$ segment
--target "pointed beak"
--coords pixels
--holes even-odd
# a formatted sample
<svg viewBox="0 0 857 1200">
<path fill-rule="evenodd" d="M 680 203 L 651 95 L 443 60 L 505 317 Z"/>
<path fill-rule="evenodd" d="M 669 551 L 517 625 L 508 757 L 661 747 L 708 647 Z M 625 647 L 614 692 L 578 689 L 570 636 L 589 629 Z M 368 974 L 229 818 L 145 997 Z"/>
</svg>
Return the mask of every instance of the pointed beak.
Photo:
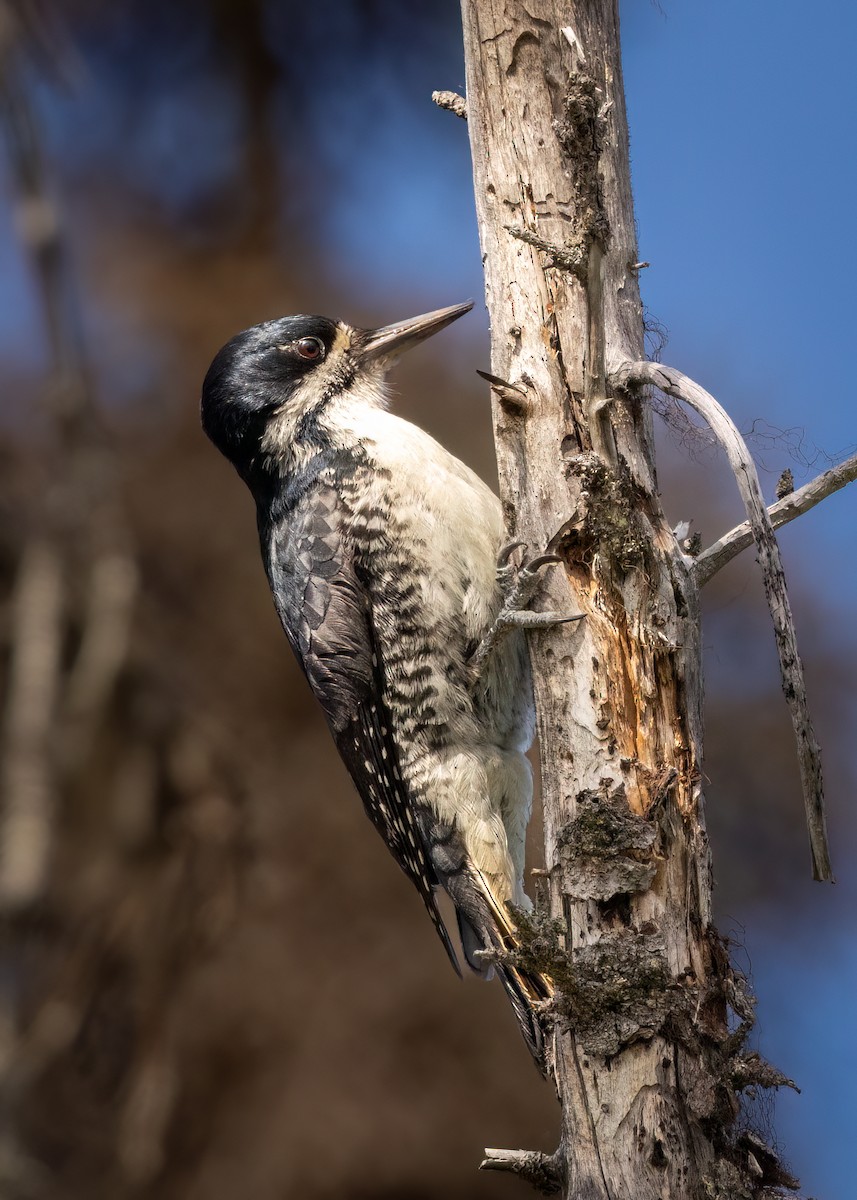
<svg viewBox="0 0 857 1200">
<path fill-rule="evenodd" d="M 473 300 L 438 310 L 404 321 L 374 330 L 364 331 L 362 345 L 359 352 L 362 362 L 390 360 L 446 327 L 473 307 Z"/>
</svg>

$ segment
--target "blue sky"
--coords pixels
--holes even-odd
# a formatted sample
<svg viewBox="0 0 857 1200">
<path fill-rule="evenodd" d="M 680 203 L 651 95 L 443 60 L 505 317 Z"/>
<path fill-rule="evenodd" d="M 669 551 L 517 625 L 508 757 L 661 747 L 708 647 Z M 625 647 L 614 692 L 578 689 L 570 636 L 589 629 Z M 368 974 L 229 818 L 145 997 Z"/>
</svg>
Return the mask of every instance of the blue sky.
<svg viewBox="0 0 857 1200">
<path fill-rule="evenodd" d="M 626 83 L 632 139 L 632 161 L 641 255 L 652 263 L 643 280 L 645 302 L 671 332 L 664 359 L 695 376 L 720 399 L 745 429 L 757 417 L 781 427 L 804 426 L 808 441 L 837 457 L 857 444 L 857 399 L 841 363 L 853 344 L 855 315 L 851 231 L 857 200 L 853 123 L 857 112 L 857 76 L 853 68 L 857 9 L 839 1 L 815 10 L 789 0 L 664 1 L 661 11 L 646 0 L 622 3 Z M 794 908 L 776 928 L 750 924 L 744 934 L 760 999 L 758 1041 L 764 1053 L 803 1086 L 802 1096 L 784 1095 L 778 1103 L 777 1134 L 808 1195 L 847 1200 L 855 1194 L 851 1147 L 857 1119 L 857 1044 L 850 1015 L 857 982 L 857 947 L 853 934 L 854 871 L 840 856 L 839 896 L 809 897 L 805 881 L 796 882 Z M 854 654 L 850 618 L 857 606 L 857 572 L 852 554 L 857 494 L 841 494 L 793 526 L 781 537 L 787 566 L 824 591 L 831 621 L 841 620 L 842 639 Z M 817 925 L 805 928 L 800 897 L 815 910 Z M 727 489 L 732 485 L 722 465 L 704 467 Z M 825 465 L 794 471 L 800 482 Z M 705 640 L 709 644 L 717 624 L 709 620 Z M 774 455 L 776 470 L 787 462 Z"/>
</svg>

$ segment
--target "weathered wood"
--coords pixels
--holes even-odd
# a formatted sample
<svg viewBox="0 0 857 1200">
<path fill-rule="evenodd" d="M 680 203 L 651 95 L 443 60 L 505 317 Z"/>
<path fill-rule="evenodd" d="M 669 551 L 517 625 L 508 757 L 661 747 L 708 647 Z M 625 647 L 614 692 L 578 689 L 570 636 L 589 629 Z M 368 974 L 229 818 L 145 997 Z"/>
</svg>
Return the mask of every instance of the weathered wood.
<svg viewBox="0 0 857 1200">
<path fill-rule="evenodd" d="M 480 1164 L 480 1170 L 490 1170 L 516 1174 L 544 1195 L 554 1195 L 562 1189 L 562 1164 L 553 1156 L 537 1151 L 512 1150 L 485 1148 L 485 1157 Z"/>
<path fill-rule="evenodd" d="M 727 455 L 752 529 L 774 629 L 783 687 L 795 734 L 811 852 L 814 879 L 832 881 L 824 808 L 821 756 L 810 717 L 804 674 L 779 548 L 762 494 L 757 472 L 745 442 L 721 405 L 703 388 L 676 369 L 652 362 L 624 363 L 610 378 L 617 391 L 648 383 L 690 406 L 703 417 Z"/>
<path fill-rule="evenodd" d="M 457 93 L 450 91 L 436 91 L 432 93 L 432 101 L 440 108 L 450 111 L 462 119 L 466 119 L 467 115 L 465 99 Z"/>
<path fill-rule="evenodd" d="M 684 1200 L 757 1194 L 771 1177 L 757 1177 L 732 1131 L 738 1103 L 731 1068 L 752 1019 L 752 1004 L 711 924 L 709 856 L 701 803 L 701 672 L 697 584 L 662 514 L 655 484 L 648 411 L 636 396 L 611 389 L 610 372 L 642 357 L 643 335 L 616 0 L 544 0 L 529 10 L 505 0 L 463 0 L 468 122 L 492 341 L 493 412 L 502 498 L 510 536 L 561 555 L 566 569 L 546 573 L 542 608 L 586 615 L 585 621 L 530 635 L 541 755 L 550 912 L 520 919 L 520 957 L 551 975 L 556 984 L 549 1040 L 550 1066 L 563 1108 L 563 1194 L 576 1200 Z"/>
</svg>

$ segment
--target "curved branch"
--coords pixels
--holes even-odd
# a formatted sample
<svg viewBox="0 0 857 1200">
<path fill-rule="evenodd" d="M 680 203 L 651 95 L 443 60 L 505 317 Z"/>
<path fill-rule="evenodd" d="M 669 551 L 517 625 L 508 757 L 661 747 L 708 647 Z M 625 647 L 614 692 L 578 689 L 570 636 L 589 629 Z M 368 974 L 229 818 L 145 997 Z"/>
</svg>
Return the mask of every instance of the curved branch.
<svg viewBox="0 0 857 1200">
<path fill-rule="evenodd" d="M 610 379 L 614 387 L 625 390 L 641 385 L 651 384 L 689 405 L 703 417 L 726 452 L 743 500 L 756 545 L 775 633 L 783 686 L 795 733 L 813 865 L 814 879 L 832 881 L 824 809 L 821 757 L 809 714 L 804 677 L 779 549 L 761 490 L 755 466 L 744 441 L 728 414 L 710 394 L 680 371 L 651 362 L 623 363 Z"/>
<path fill-rule="evenodd" d="M 837 466 L 825 472 L 796 491 L 786 496 L 768 508 L 768 514 L 774 529 L 781 527 L 809 510 L 826 498 L 857 478 L 857 453 Z M 753 533 L 749 521 L 736 526 L 699 555 L 691 571 L 700 589 L 724 566 L 754 542 Z"/>
</svg>

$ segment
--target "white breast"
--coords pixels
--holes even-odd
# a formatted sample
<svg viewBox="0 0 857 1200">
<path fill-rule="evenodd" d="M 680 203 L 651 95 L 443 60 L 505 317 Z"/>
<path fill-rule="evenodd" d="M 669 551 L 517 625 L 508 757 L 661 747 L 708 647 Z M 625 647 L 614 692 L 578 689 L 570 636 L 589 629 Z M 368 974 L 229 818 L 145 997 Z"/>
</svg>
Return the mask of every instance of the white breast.
<svg viewBox="0 0 857 1200">
<path fill-rule="evenodd" d="M 339 439 L 353 438 L 365 447 L 376 464 L 390 472 L 390 479 L 381 476 L 366 498 L 367 509 L 376 504 L 379 491 L 394 493 L 396 515 L 425 556 L 423 582 L 425 606 L 439 614 L 463 614 L 467 636 L 480 638 L 495 616 L 500 601 L 496 581 L 496 557 L 504 538 L 501 502 L 475 473 L 420 428 L 377 407 L 354 403 L 331 414 L 332 432 Z"/>
</svg>

